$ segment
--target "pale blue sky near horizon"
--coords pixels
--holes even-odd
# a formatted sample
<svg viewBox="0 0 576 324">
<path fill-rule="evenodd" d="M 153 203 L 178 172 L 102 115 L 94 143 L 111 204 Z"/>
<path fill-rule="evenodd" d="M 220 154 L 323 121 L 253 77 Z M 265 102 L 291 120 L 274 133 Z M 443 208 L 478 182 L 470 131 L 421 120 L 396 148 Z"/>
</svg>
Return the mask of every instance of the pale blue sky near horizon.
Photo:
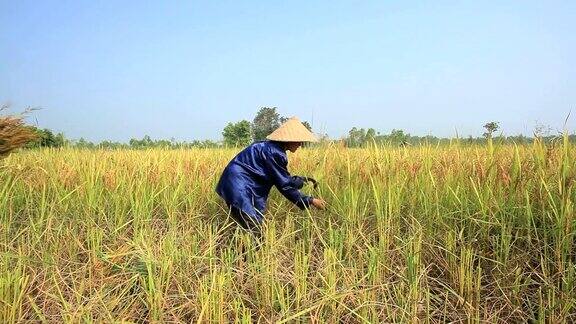
<svg viewBox="0 0 576 324">
<path fill-rule="evenodd" d="M 0 1 L 0 103 L 11 103 L 14 112 L 29 106 L 44 108 L 34 113 L 34 122 L 72 138 L 125 141 L 147 135 L 156 138 L 184 140 L 203 139 L 219 140 L 225 124 L 245 119 L 251 120 L 261 106 L 276 106 L 282 115 L 299 117 L 312 123 L 315 131 L 337 138 L 345 136 L 352 127 L 373 128 L 385 134 L 397 128 L 418 135 L 454 136 L 482 135 L 484 122 L 498 121 L 506 135 L 530 134 L 537 123 L 561 130 L 567 115 L 572 110 L 567 126 L 569 132 L 576 131 L 576 1 L 221 1 L 156 2 L 126 1 Z"/>
</svg>

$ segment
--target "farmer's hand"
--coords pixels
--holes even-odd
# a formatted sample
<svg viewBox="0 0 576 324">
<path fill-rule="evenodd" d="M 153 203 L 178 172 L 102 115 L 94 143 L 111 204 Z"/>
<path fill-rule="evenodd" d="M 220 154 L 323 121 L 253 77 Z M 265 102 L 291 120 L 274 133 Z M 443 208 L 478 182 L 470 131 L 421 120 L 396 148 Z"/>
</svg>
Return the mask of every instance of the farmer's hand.
<svg viewBox="0 0 576 324">
<path fill-rule="evenodd" d="M 317 198 L 313 198 L 312 203 L 313 206 L 319 209 L 324 210 L 326 207 L 326 202 L 322 199 Z"/>
</svg>

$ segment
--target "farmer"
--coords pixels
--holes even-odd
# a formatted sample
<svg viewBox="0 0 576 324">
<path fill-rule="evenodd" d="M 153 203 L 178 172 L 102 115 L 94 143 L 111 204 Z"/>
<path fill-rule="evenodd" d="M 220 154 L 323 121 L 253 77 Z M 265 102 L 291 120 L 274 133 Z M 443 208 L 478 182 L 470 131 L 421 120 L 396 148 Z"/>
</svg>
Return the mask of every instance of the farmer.
<svg viewBox="0 0 576 324">
<path fill-rule="evenodd" d="M 230 215 L 241 227 L 258 236 L 263 222 L 267 199 L 272 186 L 276 187 L 287 199 L 303 210 L 311 205 L 319 209 L 324 209 L 326 204 L 324 200 L 302 194 L 299 190 L 303 187 L 304 183 L 308 178 L 296 176 L 291 176 L 287 169 L 288 161 L 286 151 L 294 152 L 305 142 L 316 141 L 314 135 L 294 116 L 267 137 L 268 141 L 261 141 L 253 143 L 236 155 L 225 168 L 216 187 L 216 191 L 226 202 L 230 211 Z"/>
</svg>

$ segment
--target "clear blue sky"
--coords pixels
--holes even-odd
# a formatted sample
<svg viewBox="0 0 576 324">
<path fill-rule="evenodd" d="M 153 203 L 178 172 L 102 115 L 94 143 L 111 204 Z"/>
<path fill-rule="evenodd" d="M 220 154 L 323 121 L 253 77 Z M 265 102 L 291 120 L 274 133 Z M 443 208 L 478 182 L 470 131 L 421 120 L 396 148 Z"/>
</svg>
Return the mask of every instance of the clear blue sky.
<svg viewBox="0 0 576 324">
<path fill-rule="evenodd" d="M 334 137 L 344 136 L 352 126 L 375 128 L 385 134 L 395 127 L 419 135 L 452 136 L 456 129 L 460 135 L 481 135 L 484 122 L 498 120 L 506 134 L 531 133 L 536 122 L 561 129 L 567 114 L 572 109 L 568 130 L 574 132 L 576 121 L 576 1 L 297 1 L 189 1 L 177 4 L 173 1 L 156 1 L 152 4 L 141 1 L 22 1 L 0 0 L 0 102 L 10 102 L 15 111 L 30 106 L 42 106 L 43 110 L 35 114 L 39 126 L 63 132 L 70 138 L 126 140 L 148 134 L 154 138 L 199 139 L 220 139 L 222 129 L 227 122 L 253 118 L 260 106 L 277 106 L 281 114 L 311 121 L 315 129 Z"/>
</svg>

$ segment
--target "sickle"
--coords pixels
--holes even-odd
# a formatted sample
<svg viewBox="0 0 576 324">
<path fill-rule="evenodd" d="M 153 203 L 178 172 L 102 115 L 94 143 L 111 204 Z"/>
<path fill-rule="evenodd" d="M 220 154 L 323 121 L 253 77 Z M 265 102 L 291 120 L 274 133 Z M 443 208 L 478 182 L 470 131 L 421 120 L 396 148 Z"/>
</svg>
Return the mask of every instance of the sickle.
<svg viewBox="0 0 576 324">
<path fill-rule="evenodd" d="M 313 188 L 316 189 L 317 189 L 318 185 L 318 181 L 310 177 L 303 177 L 304 180 L 308 182 L 311 182 L 313 184 Z"/>
</svg>

